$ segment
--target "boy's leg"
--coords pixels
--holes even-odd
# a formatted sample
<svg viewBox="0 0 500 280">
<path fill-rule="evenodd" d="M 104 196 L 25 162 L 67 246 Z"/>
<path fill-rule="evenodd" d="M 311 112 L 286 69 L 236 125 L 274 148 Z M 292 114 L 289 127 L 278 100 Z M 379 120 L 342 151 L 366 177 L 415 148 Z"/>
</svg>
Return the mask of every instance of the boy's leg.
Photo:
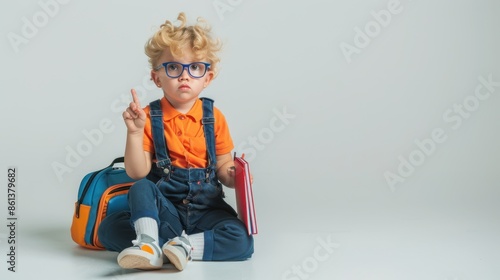
<svg viewBox="0 0 500 280">
<path fill-rule="evenodd" d="M 106 250 L 119 252 L 130 246 L 132 240 L 136 238 L 136 233 L 130 222 L 130 211 L 122 211 L 111 214 L 103 219 L 98 229 L 98 237 L 100 242 Z"/>
<path fill-rule="evenodd" d="M 131 240 L 133 245 L 122 250 L 117 259 L 119 264 L 124 268 L 151 269 L 159 269 L 163 264 L 163 257 L 161 247 L 163 242 L 158 233 L 159 225 L 163 226 L 167 223 L 167 228 L 172 231 L 172 235 L 182 230 L 177 211 L 170 201 L 167 200 L 160 192 L 155 184 L 147 179 L 143 179 L 135 183 L 130 189 L 128 195 L 130 210 L 130 226 L 135 230 L 135 240 Z"/>
<path fill-rule="evenodd" d="M 199 223 L 197 224 L 196 229 L 199 233 L 191 234 L 189 237 L 193 246 L 193 259 L 208 261 L 239 261 L 249 259 L 254 251 L 254 246 L 253 237 L 248 235 L 246 227 L 238 218 L 223 210 L 212 210 L 201 218 Z M 203 250 L 202 254 L 197 253 L 197 244 L 203 244 Z M 198 255 L 202 255 L 202 258 L 194 257 Z M 203 238 L 203 242 L 198 241 Z"/>
</svg>

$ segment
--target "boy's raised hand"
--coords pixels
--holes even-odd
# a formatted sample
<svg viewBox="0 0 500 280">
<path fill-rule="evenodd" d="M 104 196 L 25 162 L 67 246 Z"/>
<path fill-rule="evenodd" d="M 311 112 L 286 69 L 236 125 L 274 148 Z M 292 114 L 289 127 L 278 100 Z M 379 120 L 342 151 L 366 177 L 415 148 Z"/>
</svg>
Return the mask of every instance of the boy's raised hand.
<svg viewBox="0 0 500 280">
<path fill-rule="evenodd" d="M 129 133 L 142 133 L 145 125 L 146 115 L 140 104 L 139 100 L 136 93 L 135 89 L 132 89 L 131 92 L 133 100 L 130 104 L 128 108 L 123 112 L 123 118 L 127 127 Z"/>
</svg>

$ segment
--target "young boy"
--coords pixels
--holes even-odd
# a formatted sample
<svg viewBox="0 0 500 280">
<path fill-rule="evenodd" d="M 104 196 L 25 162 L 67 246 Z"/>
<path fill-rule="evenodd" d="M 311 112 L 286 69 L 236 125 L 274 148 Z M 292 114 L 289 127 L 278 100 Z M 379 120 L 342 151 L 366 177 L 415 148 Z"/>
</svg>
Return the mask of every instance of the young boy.
<svg viewBox="0 0 500 280">
<path fill-rule="evenodd" d="M 147 43 L 145 50 L 152 68 L 151 77 L 155 84 L 162 89 L 164 96 L 158 104 L 141 108 L 135 90 L 131 90 L 133 101 L 123 114 L 127 130 L 125 154 L 125 166 L 128 176 L 139 180 L 129 190 L 128 199 L 130 211 L 114 213 L 105 218 L 98 230 L 99 240 L 107 250 L 120 252 L 117 259 L 119 265 L 124 268 L 148 269 L 160 269 L 167 259 L 179 270 L 183 270 L 189 260 L 218 261 L 235 261 L 249 259 L 253 253 L 253 237 L 249 236 L 243 223 L 237 218 L 234 210 L 224 201 L 221 183 L 230 188 L 234 187 L 234 173 L 231 152 L 234 146 L 224 116 L 217 108 L 213 108 L 213 118 L 204 118 L 211 103 L 199 99 L 200 92 L 215 78 L 218 59 L 216 52 L 221 49 L 219 42 L 211 38 L 210 29 L 200 18 L 194 26 L 187 26 L 184 13 L 179 13 L 180 26 L 175 26 L 167 20 Z"/>
</svg>

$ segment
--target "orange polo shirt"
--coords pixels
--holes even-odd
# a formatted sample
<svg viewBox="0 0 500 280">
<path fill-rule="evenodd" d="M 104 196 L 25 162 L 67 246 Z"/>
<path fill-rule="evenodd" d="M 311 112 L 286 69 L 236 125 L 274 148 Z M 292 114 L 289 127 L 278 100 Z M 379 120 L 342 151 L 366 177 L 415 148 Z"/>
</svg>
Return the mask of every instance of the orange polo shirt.
<svg viewBox="0 0 500 280">
<path fill-rule="evenodd" d="M 165 98 L 161 98 L 161 106 L 163 113 L 164 132 L 169 153 L 173 166 L 184 168 L 205 168 L 207 165 L 207 153 L 203 127 L 201 121 L 203 116 L 202 101 L 198 99 L 187 114 L 179 113 Z M 214 107 L 214 113 L 215 121 L 214 128 L 216 151 L 216 155 L 229 154 L 234 147 L 227 123 L 225 117 L 218 109 Z M 145 151 L 150 152 L 155 159 L 155 151 L 152 137 L 150 111 L 149 104 L 144 110 L 147 116 L 144 131 L 143 147 Z"/>
</svg>

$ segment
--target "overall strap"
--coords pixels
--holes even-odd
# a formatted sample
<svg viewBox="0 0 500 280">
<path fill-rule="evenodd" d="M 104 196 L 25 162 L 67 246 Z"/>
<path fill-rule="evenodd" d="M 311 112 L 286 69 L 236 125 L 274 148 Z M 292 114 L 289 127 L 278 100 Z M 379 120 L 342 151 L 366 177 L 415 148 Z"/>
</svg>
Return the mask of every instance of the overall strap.
<svg viewBox="0 0 500 280">
<path fill-rule="evenodd" d="M 156 100 L 150 103 L 150 113 L 152 130 L 152 134 L 157 162 L 156 164 L 158 168 L 162 169 L 164 173 L 164 176 L 169 177 L 171 170 L 171 161 L 168 155 L 168 151 L 164 133 L 163 116 L 161 108 L 161 100 Z"/>
<path fill-rule="evenodd" d="M 202 102 L 203 114 L 202 123 L 204 131 L 207 153 L 208 160 L 207 169 L 207 173 L 211 172 L 216 170 L 216 158 L 215 143 L 215 139 L 214 126 L 215 120 L 213 112 L 213 100 L 208 98 L 203 97 L 205 98 L 201 98 Z"/>
</svg>

